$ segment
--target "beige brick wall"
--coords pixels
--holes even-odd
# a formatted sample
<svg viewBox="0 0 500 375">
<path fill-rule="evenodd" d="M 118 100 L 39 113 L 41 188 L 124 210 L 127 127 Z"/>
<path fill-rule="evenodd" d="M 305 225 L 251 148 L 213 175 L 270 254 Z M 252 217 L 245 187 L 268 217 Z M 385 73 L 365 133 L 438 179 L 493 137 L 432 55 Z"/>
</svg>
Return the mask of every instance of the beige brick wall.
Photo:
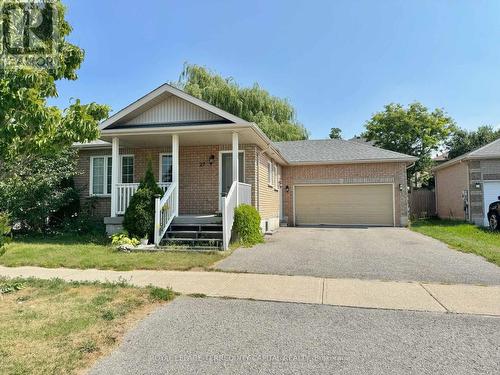
<svg viewBox="0 0 500 375">
<path fill-rule="evenodd" d="M 231 150 L 231 145 L 217 145 L 213 146 L 180 146 L 179 151 L 179 173 L 180 185 L 179 196 L 180 204 L 179 208 L 180 214 L 211 214 L 219 210 L 219 151 Z M 172 149 L 167 148 L 144 148 L 140 149 L 120 148 L 120 155 L 134 155 L 134 182 L 139 182 L 143 177 L 149 160 L 151 160 L 155 177 L 159 181 L 159 162 L 161 153 L 169 153 Z M 90 156 L 111 156 L 111 149 L 101 149 L 97 150 L 83 150 L 79 151 L 78 174 L 75 178 L 75 185 L 80 189 L 82 201 L 89 199 L 90 161 Z M 245 182 L 252 185 L 252 204 L 255 205 L 256 199 L 256 175 L 255 171 L 256 145 L 240 145 L 240 149 L 245 153 Z M 110 215 L 110 197 L 96 197 L 96 206 L 95 216 L 104 217 Z M 211 155 L 215 157 L 213 164 L 208 163 Z"/>
<path fill-rule="evenodd" d="M 445 219 L 464 220 L 465 218 L 462 194 L 464 190 L 468 189 L 468 163 L 466 162 L 455 164 L 447 168 L 442 169 L 435 172 L 436 184 L 436 197 L 437 213 L 438 217 Z"/>
<path fill-rule="evenodd" d="M 283 168 L 283 189 L 289 188 L 289 192 L 284 191 L 284 215 L 287 217 L 289 225 L 293 225 L 293 186 L 297 184 L 338 184 L 361 183 L 394 183 L 395 208 L 396 226 L 407 225 L 408 207 L 406 168 L 405 163 L 367 163 L 365 164 L 325 165 L 291 166 Z M 401 193 L 399 187 L 400 183 L 402 188 Z"/>
<path fill-rule="evenodd" d="M 293 185 L 303 183 L 351 183 L 390 182 L 395 184 L 395 200 L 400 203 L 396 207 L 396 225 L 407 223 L 406 165 L 401 163 L 381 163 L 373 164 L 324 165 L 290 167 L 278 166 L 278 181 L 282 181 L 283 190 L 287 185 L 291 188 L 289 193 L 283 192 L 284 215 L 288 217 L 289 226 L 293 224 L 293 211 L 292 207 Z M 217 145 L 213 146 L 181 146 L 179 151 L 180 197 L 180 214 L 212 214 L 219 209 L 219 160 L 220 151 L 231 151 L 231 145 Z M 273 229 L 279 224 L 280 198 L 280 191 L 268 185 L 268 166 L 269 156 L 255 145 L 239 145 L 245 154 L 245 182 L 252 186 L 252 204 L 258 208 L 263 221 L 268 221 Z M 158 180 L 159 170 L 159 154 L 171 152 L 169 148 L 130 149 L 122 148 L 120 154 L 134 155 L 134 182 L 139 182 L 143 176 L 149 159 L 151 159 L 155 176 Z M 88 199 L 90 174 L 90 156 L 111 155 L 111 149 L 101 149 L 99 150 L 81 150 L 78 165 L 79 173 L 75 178 L 75 184 L 81 191 L 82 200 Z M 110 216 L 110 197 L 100 197 L 96 199 L 97 205 L 95 216 Z M 209 164 L 210 155 L 216 156 L 213 165 Z M 403 185 L 403 194 L 399 190 L 399 184 Z"/>
</svg>

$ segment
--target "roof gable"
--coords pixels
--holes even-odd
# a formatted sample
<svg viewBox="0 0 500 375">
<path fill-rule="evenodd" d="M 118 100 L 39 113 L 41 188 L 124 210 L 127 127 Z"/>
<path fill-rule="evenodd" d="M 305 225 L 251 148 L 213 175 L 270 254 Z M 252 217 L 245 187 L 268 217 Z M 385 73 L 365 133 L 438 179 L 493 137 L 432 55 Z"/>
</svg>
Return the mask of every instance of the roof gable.
<svg viewBox="0 0 500 375">
<path fill-rule="evenodd" d="M 167 124 L 188 124 L 195 123 L 199 125 L 204 123 L 211 124 L 219 122 L 224 123 L 249 124 L 244 120 L 190 95 L 168 84 L 164 84 L 118 112 L 103 122 L 99 128 L 102 130 L 128 126 L 137 127 L 142 125 Z"/>
</svg>

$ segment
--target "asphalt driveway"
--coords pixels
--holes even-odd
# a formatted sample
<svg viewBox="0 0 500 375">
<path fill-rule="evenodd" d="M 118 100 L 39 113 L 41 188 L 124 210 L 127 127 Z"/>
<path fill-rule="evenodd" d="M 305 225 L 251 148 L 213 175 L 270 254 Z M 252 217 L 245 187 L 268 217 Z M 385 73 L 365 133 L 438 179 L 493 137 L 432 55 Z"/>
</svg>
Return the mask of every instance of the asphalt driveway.
<svg viewBox="0 0 500 375">
<path fill-rule="evenodd" d="M 478 256 L 464 253 L 451 249 L 444 243 L 404 228 L 281 228 L 273 235 L 267 238 L 266 243 L 250 248 L 241 248 L 216 265 L 217 270 L 290 275 L 303 275 L 338 278 L 353 278 L 383 280 L 412 281 L 500 285 L 500 268 Z"/>
<path fill-rule="evenodd" d="M 150 315 L 126 336 L 121 346 L 110 356 L 101 361 L 90 371 L 90 375 L 175 374 L 422 374 L 494 374 L 500 371 L 498 318 L 491 317 L 436 313 L 346 308 L 330 306 L 204 298 L 200 299 L 181 297 Z"/>
</svg>

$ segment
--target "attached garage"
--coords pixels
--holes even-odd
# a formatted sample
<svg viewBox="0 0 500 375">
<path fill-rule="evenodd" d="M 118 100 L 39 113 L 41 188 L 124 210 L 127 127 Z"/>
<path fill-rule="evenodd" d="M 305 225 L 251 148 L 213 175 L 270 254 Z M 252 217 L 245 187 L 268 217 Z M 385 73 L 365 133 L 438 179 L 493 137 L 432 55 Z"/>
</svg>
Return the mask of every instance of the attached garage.
<svg viewBox="0 0 500 375">
<path fill-rule="evenodd" d="M 298 185 L 294 187 L 295 225 L 362 225 L 385 226 L 394 226 L 394 191 L 393 184 L 363 184 L 357 185 L 351 184 L 349 185 Z"/>
</svg>

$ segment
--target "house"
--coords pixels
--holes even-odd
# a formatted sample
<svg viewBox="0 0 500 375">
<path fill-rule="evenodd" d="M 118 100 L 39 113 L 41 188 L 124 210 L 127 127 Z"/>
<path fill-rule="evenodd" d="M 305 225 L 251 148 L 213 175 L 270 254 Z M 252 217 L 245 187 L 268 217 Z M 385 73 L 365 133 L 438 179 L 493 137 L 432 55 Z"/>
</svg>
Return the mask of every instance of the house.
<svg viewBox="0 0 500 375">
<path fill-rule="evenodd" d="M 434 168 L 433 172 L 435 176 L 437 213 L 440 218 L 469 221 L 477 225 L 488 226 L 487 212 L 489 204 L 495 201 L 500 194 L 500 138 L 478 149 L 443 163 Z"/>
<path fill-rule="evenodd" d="M 81 191 L 82 199 L 93 199 L 95 206 L 94 215 L 104 218 L 109 231 L 115 231 L 120 227 L 123 215 L 150 160 L 164 195 L 156 201 L 155 243 L 159 243 L 165 236 L 183 239 L 180 234 L 202 241 L 212 232 L 226 249 L 231 233 L 234 207 L 242 203 L 252 204 L 260 212 L 263 231 L 275 230 L 283 221 L 289 225 L 370 225 L 403 226 L 407 224 L 407 186 L 406 169 L 417 158 L 363 144 L 341 140 L 329 140 L 286 142 L 272 142 L 257 126 L 211 105 L 167 84 L 164 84 L 115 114 L 101 124 L 101 140 L 76 146 L 79 151 L 78 169 L 82 172 L 75 178 L 75 184 Z"/>
</svg>

